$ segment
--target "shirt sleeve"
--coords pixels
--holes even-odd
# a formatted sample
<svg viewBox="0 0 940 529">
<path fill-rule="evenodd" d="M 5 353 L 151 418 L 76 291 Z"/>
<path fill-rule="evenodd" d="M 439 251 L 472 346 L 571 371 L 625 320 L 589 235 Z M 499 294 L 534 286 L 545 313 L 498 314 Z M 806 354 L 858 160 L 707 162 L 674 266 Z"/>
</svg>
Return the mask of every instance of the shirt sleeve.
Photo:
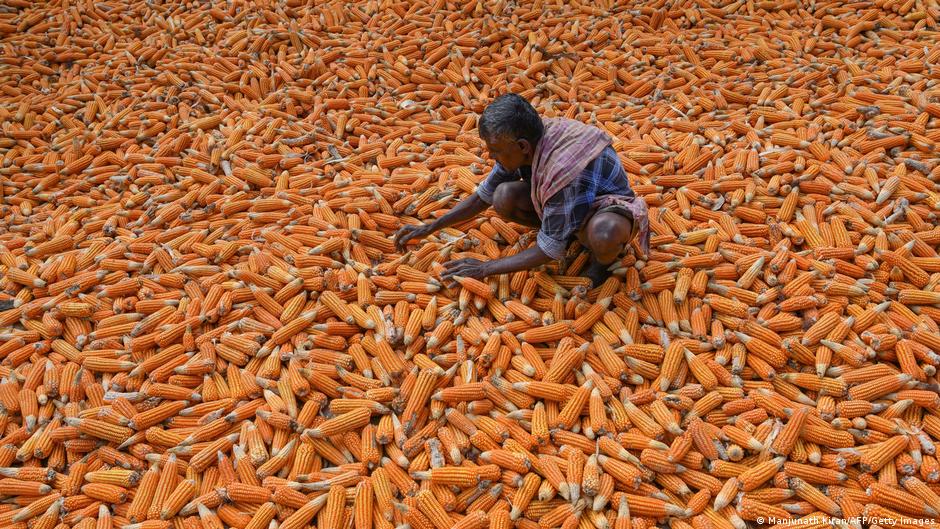
<svg viewBox="0 0 940 529">
<path fill-rule="evenodd" d="M 578 191 L 577 181 L 564 188 L 549 199 L 543 207 L 542 224 L 536 238 L 536 244 L 545 254 L 554 259 L 560 259 L 565 256 L 568 243 L 575 234 L 589 211 L 590 203 L 582 198 Z"/>
<path fill-rule="evenodd" d="M 497 187 L 502 183 L 511 179 L 512 174 L 505 170 L 500 164 L 496 163 L 490 173 L 484 181 L 479 184 L 476 191 L 478 197 L 486 203 L 491 205 L 493 201 L 493 196 Z"/>
</svg>

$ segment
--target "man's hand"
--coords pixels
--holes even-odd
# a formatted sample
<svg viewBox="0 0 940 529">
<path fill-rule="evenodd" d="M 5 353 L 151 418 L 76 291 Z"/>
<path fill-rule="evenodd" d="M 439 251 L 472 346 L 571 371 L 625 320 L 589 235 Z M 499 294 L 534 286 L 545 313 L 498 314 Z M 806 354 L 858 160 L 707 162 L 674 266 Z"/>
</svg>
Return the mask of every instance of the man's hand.
<svg viewBox="0 0 940 529">
<path fill-rule="evenodd" d="M 448 262 L 444 265 L 445 271 L 441 274 L 442 279 L 447 280 L 455 276 L 467 277 L 480 280 L 492 274 L 488 262 L 484 262 L 471 258 L 465 258 Z"/>
<path fill-rule="evenodd" d="M 449 211 L 432 222 L 420 225 L 405 225 L 397 232 L 395 239 L 397 248 L 401 253 L 405 250 L 407 242 L 413 239 L 420 240 L 437 231 L 470 219 L 487 209 L 490 205 L 481 199 L 475 192 L 456 205 Z"/>
<path fill-rule="evenodd" d="M 422 239 L 433 233 L 435 230 L 431 224 L 423 224 L 421 225 L 404 225 L 395 235 L 396 246 L 399 251 L 404 251 L 406 247 L 406 243 L 412 239 Z"/>
<path fill-rule="evenodd" d="M 460 259 L 449 262 L 444 265 L 444 270 L 441 275 L 442 279 L 451 280 L 453 276 L 459 276 L 480 279 L 490 276 L 511 273 L 523 270 L 530 270 L 553 260 L 535 245 L 512 256 L 492 260 L 484 262 L 471 258 Z"/>
</svg>

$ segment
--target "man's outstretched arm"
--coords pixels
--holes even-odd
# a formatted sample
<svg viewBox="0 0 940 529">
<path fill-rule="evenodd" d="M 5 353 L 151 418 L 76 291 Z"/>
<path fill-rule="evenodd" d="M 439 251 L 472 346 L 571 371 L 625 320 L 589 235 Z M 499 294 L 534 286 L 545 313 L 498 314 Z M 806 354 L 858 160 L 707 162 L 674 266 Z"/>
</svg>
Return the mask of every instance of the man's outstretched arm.
<svg viewBox="0 0 940 529">
<path fill-rule="evenodd" d="M 473 193 L 464 200 L 460 202 L 449 211 L 434 221 L 420 225 L 406 225 L 401 228 L 396 235 L 396 244 L 399 250 L 403 251 L 407 242 L 413 239 L 419 240 L 440 230 L 470 219 L 478 215 L 490 207 L 488 203 L 482 200 L 477 193 Z"/>
<path fill-rule="evenodd" d="M 442 279 L 447 279 L 454 276 L 470 277 L 476 279 L 480 279 L 493 275 L 497 275 L 532 269 L 554 260 L 542 251 L 537 245 L 533 246 L 515 255 L 490 261 L 480 261 L 476 259 L 469 258 L 452 261 L 445 264 L 445 271 L 442 275 Z"/>
<path fill-rule="evenodd" d="M 432 223 L 436 227 L 434 231 L 446 228 L 473 218 L 490 208 L 490 204 L 482 200 L 479 195 L 475 192 L 459 203 L 453 208 Z"/>
</svg>

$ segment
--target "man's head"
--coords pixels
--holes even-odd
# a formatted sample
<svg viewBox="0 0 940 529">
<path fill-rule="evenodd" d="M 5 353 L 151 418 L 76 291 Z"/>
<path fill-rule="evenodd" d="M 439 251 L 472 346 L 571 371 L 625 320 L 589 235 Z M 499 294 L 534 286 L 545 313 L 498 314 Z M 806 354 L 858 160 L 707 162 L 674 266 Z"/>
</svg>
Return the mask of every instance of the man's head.
<svg viewBox="0 0 940 529">
<path fill-rule="evenodd" d="M 498 97 L 485 108 L 479 120 L 478 126 L 481 137 L 486 144 L 492 158 L 506 169 L 512 171 L 531 163 L 535 148 L 542 136 L 544 128 L 540 117 L 532 105 L 521 96 L 509 93 Z"/>
</svg>

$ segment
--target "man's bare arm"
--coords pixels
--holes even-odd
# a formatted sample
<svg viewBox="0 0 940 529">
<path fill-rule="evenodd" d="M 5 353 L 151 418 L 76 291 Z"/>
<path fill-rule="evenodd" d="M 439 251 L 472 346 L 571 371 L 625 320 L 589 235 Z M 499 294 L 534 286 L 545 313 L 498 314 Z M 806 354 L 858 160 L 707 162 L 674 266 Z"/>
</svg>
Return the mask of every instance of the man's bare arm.
<svg viewBox="0 0 940 529">
<path fill-rule="evenodd" d="M 447 213 L 440 217 L 432 223 L 435 231 L 446 228 L 475 217 L 488 209 L 490 205 L 482 200 L 475 192 L 464 200 L 460 202 Z"/>
<path fill-rule="evenodd" d="M 396 235 L 396 244 L 401 252 L 403 251 L 408 241 L 414 239 L 419 240 L 438 231 L 475 217 L 491 206 L 480 198 L 477 193 L 473 193 L 445 214 L 432 222 L 420 225 L 404 225 Z"/>
<path fill-rule="evenodd" d="M 524 270 L 530 270 L 553 260 L 537 246 L 533 246 L 515 255 L 491 261 L 481 261 L 471 258 L 455 260 L 445 264 L 445 271 L 442 275 L 443 280 L 455 276 L 471 277 L 477 279 L 481 279 L 488 276 L 504 274 Z"/>
</svg>

